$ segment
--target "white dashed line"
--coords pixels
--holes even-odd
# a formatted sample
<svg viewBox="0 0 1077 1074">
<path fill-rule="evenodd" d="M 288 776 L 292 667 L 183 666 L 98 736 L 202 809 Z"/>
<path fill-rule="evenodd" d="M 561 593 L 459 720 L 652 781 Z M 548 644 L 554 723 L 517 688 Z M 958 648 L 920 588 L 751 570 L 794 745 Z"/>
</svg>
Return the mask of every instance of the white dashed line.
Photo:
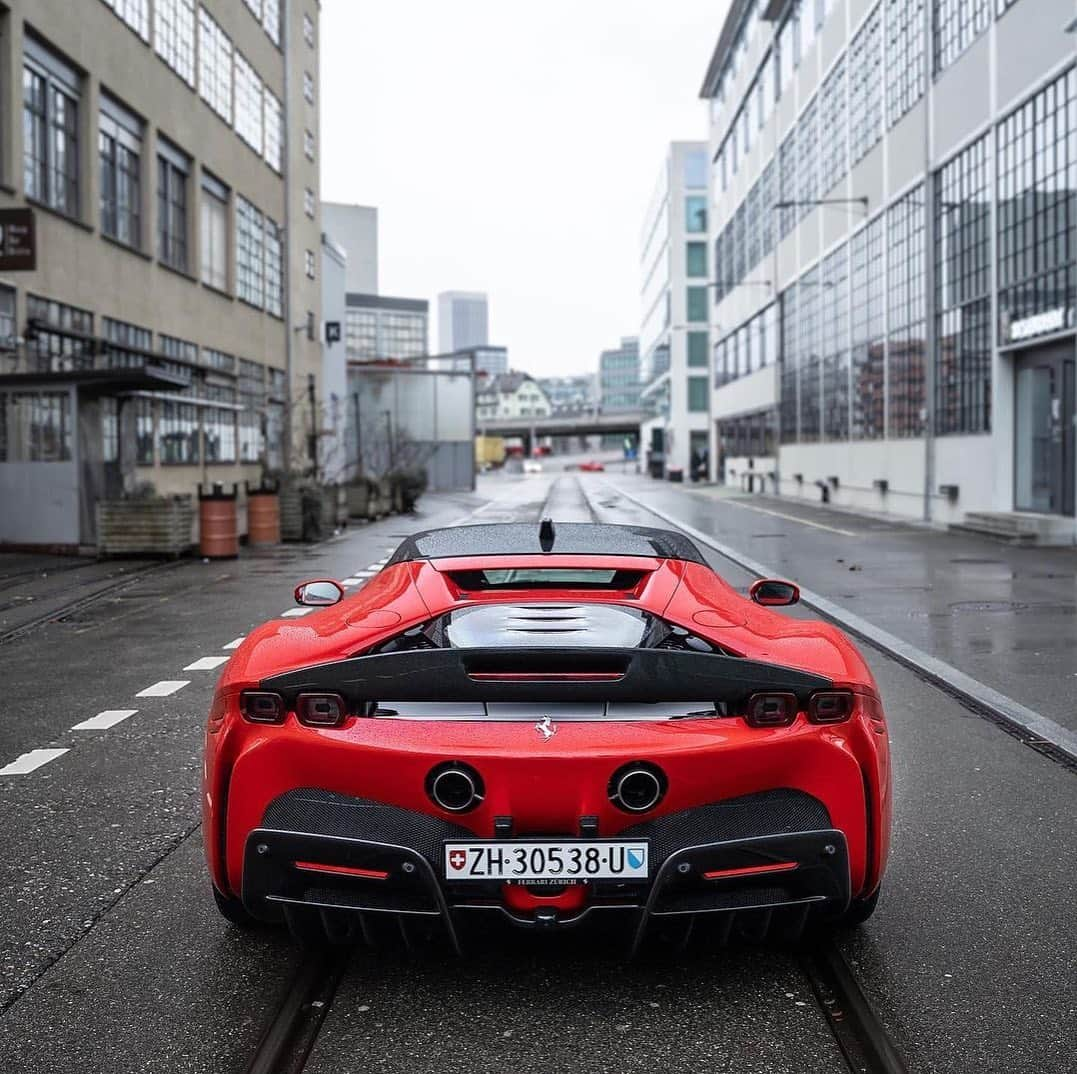
<svg viewBox="0 0 1077 1074">
<path fill-rule="evenodd" d="M 190 680 L 162 680 L 144 689 L 136 694 L 137 697 L 164 697 L 174 694 L 190 683 Z"/>
<path fill-rule="evenodd" d="M 71 730 L 75 731 L 88 730 L 104 730 L 112 727 L 126 719 L 136 714 L 138 710 L 124 709 L 126 710 L 106 710 L 73 726 Z"/>
<path fill-rule="evenodd" d="M 245 639 L 245 636 L 239 636 L 232 641 L 221 647 L 227 650 L 233 650 L 239 647 Z"/>
<path fill-rule="evenodd" d="M 368 569 L 364 569 L 355 572 L 355 577 L 361 579 L 365 579 L 370 577 L 377 573 L 376 571 Z"/>
<path fill-rule="evenodd" d="M 317 609 L 310 607 L 296 607 L 281 613 L 281 617 L 301 617 L 309 614 Z"/>
<path fill-rule="evenodd" d="M 37 769 L 68 752 L 68 748 L 45 748 L 32 750 L 21 755 L 7 765 L 0 769 L 0 776 L 27 774 Z"/>
<path fill-rule="evenodd" d="M 352 587 L 359 584 L 362 579 L 355 577 L 349 577 L 341 580 L 341 585 L 345 587 Z"/>
<path fill-rule="evenodd" d="M 184 671 L 197 671 L 212 670 L 227 662 L 230 657 L 224 656 L 208 656 L 199 658 L 194 661 L 183 668 Z"/>
</svg>

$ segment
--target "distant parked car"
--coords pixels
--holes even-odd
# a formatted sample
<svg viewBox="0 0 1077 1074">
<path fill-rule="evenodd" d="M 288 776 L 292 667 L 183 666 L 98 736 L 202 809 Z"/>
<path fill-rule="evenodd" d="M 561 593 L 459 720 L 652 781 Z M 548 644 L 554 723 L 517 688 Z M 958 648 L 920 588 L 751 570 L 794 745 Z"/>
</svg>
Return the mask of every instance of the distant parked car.
<svg viewBox="0 0 1077 1074">
<path fill-rule="evenodd" d="M 523 462 L 523 472 L 526 474 L 537 474 L 543 472 L 543 465 L 539 460 L 529 459 Z"/>
<path fill-rule="evenodd" d="M 604 472 L 605 468 L 603 463 L 593 459 L 579 464 L 578 469 L 583 472 Z"/>
</svg>

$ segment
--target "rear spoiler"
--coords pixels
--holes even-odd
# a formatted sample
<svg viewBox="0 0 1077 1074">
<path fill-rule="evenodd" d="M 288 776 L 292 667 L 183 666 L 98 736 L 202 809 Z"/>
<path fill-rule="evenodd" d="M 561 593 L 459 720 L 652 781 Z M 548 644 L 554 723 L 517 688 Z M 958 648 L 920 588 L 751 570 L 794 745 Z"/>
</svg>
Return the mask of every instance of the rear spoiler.
<svg viewBox="0 0 1077 1074">
<path fill-rule="evenodd" d="M 292 709 L 299 693 L 336 693 L 344 697 L 354 712 L 366 704 L 385 702 L 543 701 L 578 702 L 590 701 L 651 703 L 704 700 L 739 707 L 754 693 L 793 693 L 803 708 L 812 692 L 834 688 L 831 680 L 801 670 L 725 655 L 657 649 L 581 648 L 449 648 L 360 656 L 307 667 L 262 679 L 258 689 L 282 695 Z"/>
</svg>

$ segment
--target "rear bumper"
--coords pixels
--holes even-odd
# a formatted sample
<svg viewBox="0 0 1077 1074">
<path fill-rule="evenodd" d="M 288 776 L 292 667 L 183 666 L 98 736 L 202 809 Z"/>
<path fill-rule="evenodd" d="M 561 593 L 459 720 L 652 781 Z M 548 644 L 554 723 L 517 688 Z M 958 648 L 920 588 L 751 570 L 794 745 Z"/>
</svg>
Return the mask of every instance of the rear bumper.
<svg viewBox="0 0 1077 1074">
<path fill-rule="evenodd" d="M 804 927 L 810 919 L 839 915 L 850 903 L 849 851 L 845 834 L 831 825 L 825 806 L 804 793 L 782 789 L 706 805 L 633 826 L 621 835 L 651 841 L 653 874 L 647 882 L 596 881 L 550 897 L 495 882 L 449 883 L 444 880 L 443 842 L 471 836 L 467 830 L 437 818 L 392 806 L 315 790 L 292 791 L 271 803 L 261 826 L 248 834 L 244 854 L 242 898 L 249 912 L 264 920 L 279 920 L 300 906 L 335 915 L 385 914 L 437 922 L 458 950 L 464 919 L 491 915 L 526 929 L 575 927 L 598 917 L 619 916 L 637 948 L 650 929 L 673 918 L 688 922 L 702 915 L 723 915 L 728 927 L 748 914 L 757 933 L 780 924 L 785 935 Z"/>
</svg>

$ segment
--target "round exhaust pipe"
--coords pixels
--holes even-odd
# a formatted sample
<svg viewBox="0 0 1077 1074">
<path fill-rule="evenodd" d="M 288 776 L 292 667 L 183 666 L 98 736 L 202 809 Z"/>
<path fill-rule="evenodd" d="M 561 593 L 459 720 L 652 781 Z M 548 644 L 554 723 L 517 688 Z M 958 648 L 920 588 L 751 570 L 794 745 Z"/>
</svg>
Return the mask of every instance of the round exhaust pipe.
<svg viewBox="0 0 1077 1074">
<path fill-rule="evenodd" d="M 468 765 L 458 762 L 448 762 L 433 768 L 427 776 L 426 785 L 427 794 L 434 803 L 445 811 L 453 813 L 465 813 L 476 807 L 482 802 L 484 795 L 484 788 L 482 780 L 478 773 Z"/>
<path fill-rule="evenodd" d="M 666 791 L 667 783 L 664 773 L 657 766 L 644 762 L 633 762 L 623 766 L 612 775 L 608 788 L 608 796 L 611 803 L 621 810 L 631 813 L 645 813 L 656 807 L 662 799 Z"/>
</svg>

